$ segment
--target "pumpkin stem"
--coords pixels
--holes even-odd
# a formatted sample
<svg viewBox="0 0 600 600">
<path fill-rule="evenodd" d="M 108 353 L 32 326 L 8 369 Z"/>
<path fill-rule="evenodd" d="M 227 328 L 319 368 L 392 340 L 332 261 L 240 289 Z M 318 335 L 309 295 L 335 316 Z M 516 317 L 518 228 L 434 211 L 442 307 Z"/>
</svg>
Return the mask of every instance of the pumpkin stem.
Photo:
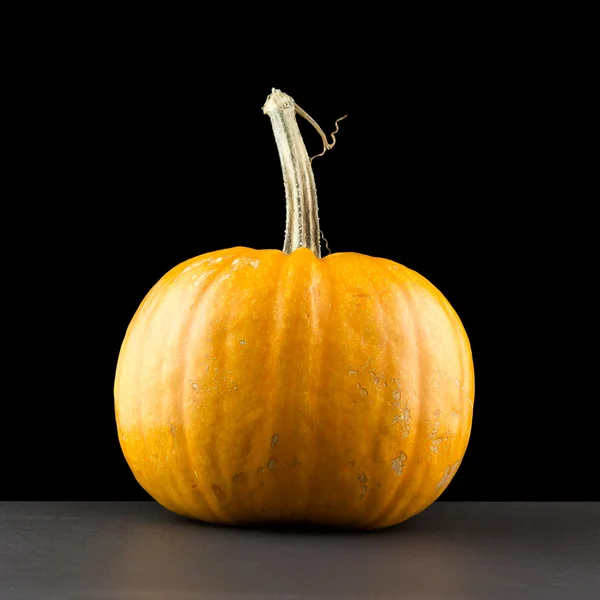
<svg viewBox="0 0 600 600">
<path fill-rule="evenodd" d="M 263 107 L 263 112 L 268 115 L 271 121 L 282 167 L 286 197 L 286 227 L 283 251 L 288 254 L 301 247 L 309 248 L 317 257 L 321 259 L 320 234 L 316 188 L 311 164 L 295 118 L 296 112 L 307 119 L 306 113 L 298 107 L 290 96 L 273 88 Z M 308 117 L 309 122 L 316 126 L 313 120 Z"/>
</svg>

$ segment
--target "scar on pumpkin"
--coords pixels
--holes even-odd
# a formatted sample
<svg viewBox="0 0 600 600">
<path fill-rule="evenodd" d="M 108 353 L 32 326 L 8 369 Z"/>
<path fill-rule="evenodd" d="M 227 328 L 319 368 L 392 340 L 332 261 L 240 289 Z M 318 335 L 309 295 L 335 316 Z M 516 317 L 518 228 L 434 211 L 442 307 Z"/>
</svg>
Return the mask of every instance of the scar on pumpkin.
<svg viewBox="0 0 600 600">
<path fill-rule="evenodd" d="M 271 446 L 272 452 L 278 446 L 280 437 L 279 436 L 277 433 L 273 435 L 271 439 Z"/>
<path fill-rule="evenodd" d="M 214 494 L 219 502 L 224 502 L 227 498 L 227 494 L 219 485 L 215 484 L 214 483 L 211 487 Z"/>
<path fill-rule="evenodd" d="M 368 486 L 367 484 L 369 480 L 364 471 L 359 475 L 358 476 L 358 481 L 363 485 L 362 490 L 362 492 L 360 496 L 360 500 L 364 499 L 368 491 Z"/>
</svg>

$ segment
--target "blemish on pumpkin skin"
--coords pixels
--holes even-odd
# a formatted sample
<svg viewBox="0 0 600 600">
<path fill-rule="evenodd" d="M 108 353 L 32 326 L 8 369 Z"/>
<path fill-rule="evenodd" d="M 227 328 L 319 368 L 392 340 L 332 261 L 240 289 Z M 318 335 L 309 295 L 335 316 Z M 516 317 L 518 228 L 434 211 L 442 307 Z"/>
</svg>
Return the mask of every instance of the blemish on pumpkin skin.
<svg viewBox="0 0 600 600">
<path fill-rule="evenodd" d="M 196 489 L 198 486 L 198 484 L 193 484 L 191 487 L 191 489 Z"/>
<path fill-rule="evenodd" d="M 460 461 L 456 461 L 456 462 L 448 466 L 436 486 L 436 491 L 448 485 L 458 469 Z"/>
<path fill-rule="evenodd" d="M 441 443 L 443 440 L 443 438 L 436 438 L 431 442 L 430 451 L 434 453 L 438 453 L 440 448 L 439 448 Z"/>
<path fill-rule="evenodd" d="M 233 482 L 237 482 L 240 479 L 241 475 L 240 473 L 237 473 L 233 475 L 232 480 Z"/>
<path fill-rule="evenodd" d="M 279 443 L 279 439 L 280 439 L 278 434 L 274 434 L 271 439 L 271 447 L 272 451 L 277 447 Z"/>
<path fill-rule="evenodd" d="M 375 372 L 371 371 L 370 374 L 372 377 L 373 381 L 376 385 L 380 385 L 378 384 L 383 383 L 384 379 L 383 377 L 376 374 Z"/>
<path fill-rule="evenodd" d="M 410 419 L 410 410 L 407 408 L 403 408 L 399 413 L 395 415 L 393 420 L 393 424 L 402 423 L 402 422 L 407 423 Z"/>
<path fill-rule="evenodd" d="M 399 401 L 401 397 L 401 394 L 399 390 L 394 390 L 392 393 L 394 400 Z"/>
<path fill-rule="evenodd" d="M 355 370 L 349 370 L 348 374 L 349 373 L 351 375 L 356 375 L 357 373 L 357 371 Z"/>
<path fill-rule="evenodd" d="M 398 457 L 391 461 L 391 465 L 394 472 L 397 476 L 401 476 L 403 473 L 405 465 L 407 459 L 407 455 L 403 452 L 401 452 Z"/>
<path fill-rule="evenodd" d="M 227 499 L 227 494 L 219 485 L 215 484 L 214 483 L 211 487 L 213 492 L 217 498 L 219 502 L 223 502 Z"/>
<path fill-rule="evenodd" d="M 362 386 L 360 382 L 358 384 L 357 382 L 357 387 L 361 396 L 366 397 L 368 396 L 368 390 L 363 387 Z"/>
<path fill-rule="evenodd" d="M 438 420 L 432 427 L 432 428 L 429 435 L 430 439 L 435 439 L 438 433 L 440 423 Z M 424 420 L 431 426 L 431 421 L 428 419 Z"/>
<path fill-rule="evenodd" d="M 349 466 L 353 468 L 354 468 L 355 464 L 355 462 L 356 461 L 352 460 L 348 462 Z"/>
<path fill-rule="evenodd" d="M 241 345 L 245 345 L 248 343 L 244 340 L 240 340 L 239 343 Z"/>
<path fill-rule="evenodd" d="M 266 465 L 268 469 L 272 471 L 274 469 L 275 465 L 275 459 L 272 457 L 271 457 Z"/>
<path fill-rule="evenodd" d="M 362 473 L 358 475 L 358 481 L 363 484 L 363 487 L 362 492 L 360 496 L 360 500 L 364 499 L 367 493 L 368 489 L 367 482 L 368 484 L 368 479 L 363 471 Z"/>
</svg>

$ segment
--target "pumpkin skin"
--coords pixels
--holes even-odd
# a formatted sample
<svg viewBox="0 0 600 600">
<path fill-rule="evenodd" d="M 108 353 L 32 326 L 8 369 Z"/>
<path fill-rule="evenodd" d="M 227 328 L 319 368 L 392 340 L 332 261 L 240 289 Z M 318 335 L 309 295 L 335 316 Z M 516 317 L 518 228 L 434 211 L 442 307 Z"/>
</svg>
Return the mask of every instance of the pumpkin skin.
<svg viewBox="0 0 600 600">
<path fill-rule="evenodd" d="M 465 452 L 471 430 L 474 392 L 474 371 L 469 341 L 460 319 L 440 291 L 415 271 L 386 259 L 351 253 L 333 253 L 321 259 L 304 247 L 287 254 L 277 250 L 260 250 L 238 247 L 197 256 L 173 268 L 148 292 L 129 325 L 119 355 L 114 389 L 117 427 L 122 451 L 138 483 L 165 508 L 184 516 L 222 524 L 306 523 L 368 529 L 392 526 L 422 511 L 438 498 L 456 473 Z"/>
</svg>

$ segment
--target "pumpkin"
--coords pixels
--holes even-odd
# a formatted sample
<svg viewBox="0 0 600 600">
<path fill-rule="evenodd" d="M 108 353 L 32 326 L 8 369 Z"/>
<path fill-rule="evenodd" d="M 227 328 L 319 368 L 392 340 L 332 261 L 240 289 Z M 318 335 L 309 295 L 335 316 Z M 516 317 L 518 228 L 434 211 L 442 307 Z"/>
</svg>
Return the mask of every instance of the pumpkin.
<svg viewBox="0 0 600 600">
<path fill-rule="evenodd" d="M 121 449 L 138 483 L 157 501 L 171 511 L 187 517 L 220 524 L 305 523 L 367 529 L 392 526 L 424 510 L 440 496 L 457 471 L 467 447 L 473 418 L 474 374 L 470 343 L 461 321 L 443 294 L 420 274 L 390 260 L 354 253 L 336 253 L 320 258 L 318 213 L 312 168 L 294 114 L 305 114 L 288 95 L 274 89 L 263 108 L 273 126 L 283 170 L 287 199 L 287 227 L 283 251 L 237 247 L 206 253 L 175 266 L 148 292 L 128 326 L 118 358 L 114 390 L 116 421 Z"/>
</svg>

